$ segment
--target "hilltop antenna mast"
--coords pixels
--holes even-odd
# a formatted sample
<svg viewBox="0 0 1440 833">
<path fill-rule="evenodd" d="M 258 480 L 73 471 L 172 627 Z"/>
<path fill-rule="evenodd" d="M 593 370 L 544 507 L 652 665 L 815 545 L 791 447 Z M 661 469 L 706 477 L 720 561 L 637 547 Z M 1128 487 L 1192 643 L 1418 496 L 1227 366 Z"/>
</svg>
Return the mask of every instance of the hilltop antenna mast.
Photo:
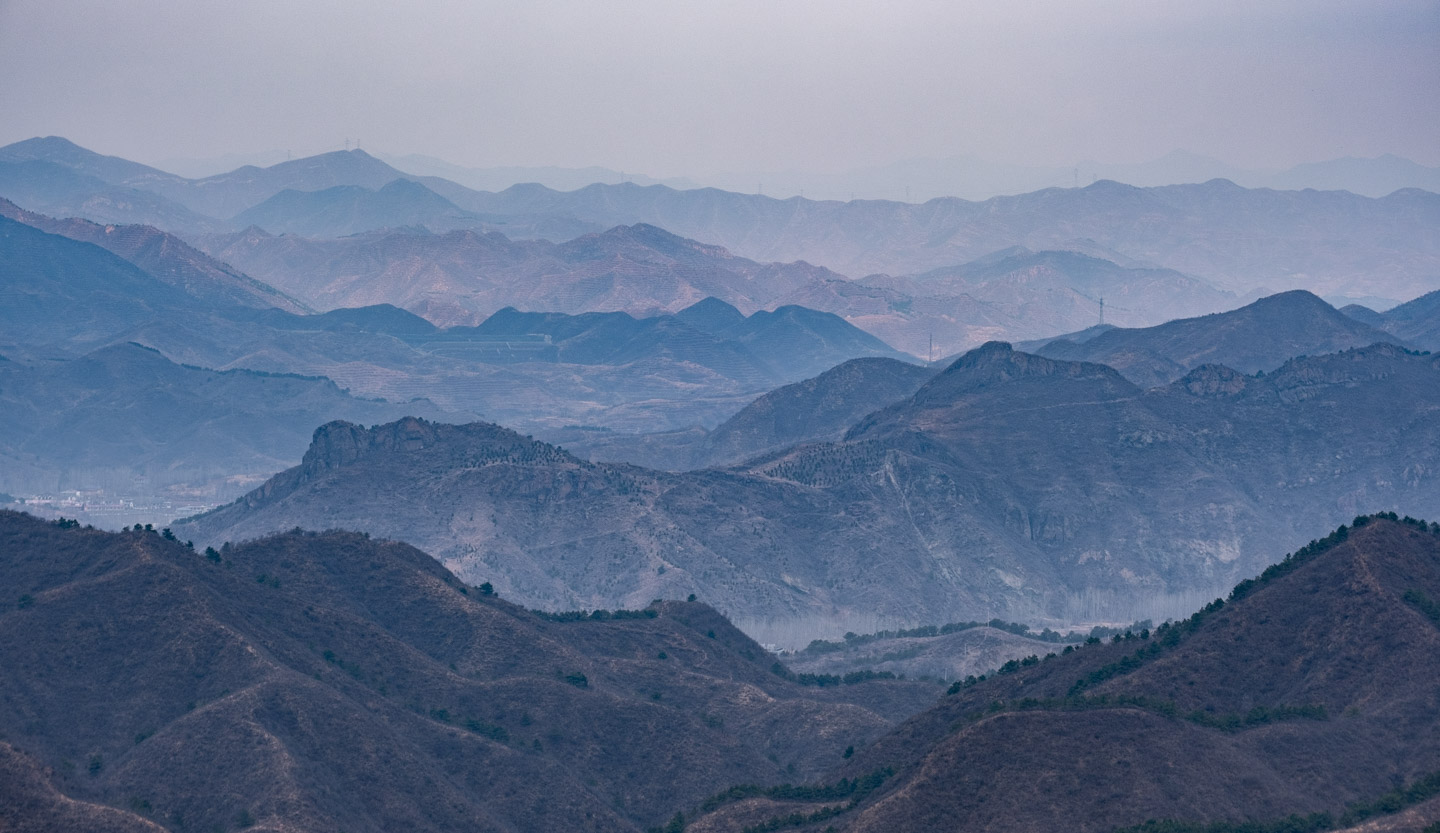
<svg viewBox="0 0 1440 833">
<path fill-rule="evenodd" d="M 933 364 L 933 331 L 930 332 L 929 339 L 929 346 L 927 356 L 927 364 Z"/>
<path fill-rule="evenodd" d="M 1104 300 L 1102 295 L 1099 299 L 1099 325 L 1102 326 L 1104 325 Z"/>
</svg>

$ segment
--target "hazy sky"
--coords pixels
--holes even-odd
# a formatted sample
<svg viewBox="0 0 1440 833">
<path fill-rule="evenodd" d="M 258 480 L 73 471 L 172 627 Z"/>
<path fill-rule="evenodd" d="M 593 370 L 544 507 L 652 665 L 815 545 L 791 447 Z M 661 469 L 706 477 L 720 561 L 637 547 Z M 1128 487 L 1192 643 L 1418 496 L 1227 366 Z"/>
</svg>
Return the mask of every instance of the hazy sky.
<svg viewBox="0 0 1440 833">
<path fill-rule="evenodd" d="M 1141 162 L 1181 147 L 1248 167 L 1279 167 L 1348 155 L 1400 154 L 1430 165 L 1440 164 L 1440 0 L 1117 2 L 760 0 L 755 2 L 382 0 L 256 2 L 195 0 L 0 0 L 0 144 L 36 135 L 61 134 L 95 150 L 145 161 L 283 149 L 302 155 L 339 148 L 347 136 L 385 152 L 430 154 L 468 165 L 600 165 L 657 175 L 699 175 L 729 170 L 839 170 L 921 156 L 972 155 L 1017 163 Z"/>
</svg>

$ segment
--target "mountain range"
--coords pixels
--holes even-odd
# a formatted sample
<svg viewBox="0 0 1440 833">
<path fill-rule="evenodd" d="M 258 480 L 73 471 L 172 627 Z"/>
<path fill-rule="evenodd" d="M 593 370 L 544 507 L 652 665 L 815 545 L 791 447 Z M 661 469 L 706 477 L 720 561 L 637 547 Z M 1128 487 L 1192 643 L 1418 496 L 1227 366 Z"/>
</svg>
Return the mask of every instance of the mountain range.
<svg viewBox="0 0 1440 833">
<path fill-rule="evenodd" d="M 623 312 L 570 315 L 559 313 L 525 313 L 506 307 L 473 328 L 458 327 L 443 331 L 446 338 L 457 340 L 474 337 L 491 343 L 506 338 L 543 337 L 556 361 L 586 365 L 624 365 L 646 357 L 665 356 L 678 362 L 706 366 L 729 377 L 752 384 L 792 380 L 819 373 L 853 356 L 898 357 L 902 355 L 871 335 L 830 314 L 794 306 L 756 312 L 747 317 L 725 302 L 709 297 L 677 313 L 637 319 Z"/>
<path fill-rule="evenodd" d="M 1035 351 L 1041 355 L 1059 359 L 1094 362 L 1111 366 L 1136 384 L 1146 387 L 1166 384 L 1205 364 L 1221 365 L 1249 374 L 1276 369 L 1284 358 L 1335 352 L 1380 342 L 1409 342 L 1343 313 L 1307 291 L 1295 290 L 1260 299 L 1243 308 L 1198 318 L 1175 320 L 1149 328 L 1112 328 L 1077 341 L 1064 337 L 1048 341 Z"/>
<path fill-rule="evenodd" d="M 450 411 L 477 413 L 523 426 L 601 425 L 644 432 L 718 424 L 764 390 L 810 376 L 855 356 L 901 355 L 834 315 L 789 307 L 747 316 L 716 301 L 730 316 L 706 318 L 698 307 L 687 321 L 670 315 L 636 319 L 623 313 L 578 317 L 562 315 L 502 315 L 480 327 L 442 330 L 410 312 L 383 304 L 310 314 L 301 302 L 157 230 L 145 227 L 103 226 L 80 220 L 58 220 L 0 205 L 0 229 L 0 256 L 9 267 L 0 277 L 11 301 L 0 312 L 0 326 L 10 358 L 71 358 L 109 344 L 141 343 L 178 363 L 220 370 L 242 369 L 326 377 L 356 394 L 404 402 L 423 397 Z M 688 242 L 651 230 L 681 257 Z M 744 280 L 738 269 L 726 279 Z"/>
<path fill-rule="evenodd" d="M 593 462 L 626 462 L 650 468 L 675 471 L 740 465 L 750 459 L 799 444 L 839 440 L 854 423 L 876 408 L 877 403 L 895 402 L 909 397 L 938 371 L 933 368 L 887 358 L 864 358 L 847 361 L 812 378 L 776 388 L 753 401 L 709 432 L 700 428 L 637 435 L 573 425 L 543 434 L 542 438 Z"/>
<path fill-rule="evenodd" d="M 273 308 L 300 314 L 311 312 L 308 307 L 272 287 L 204 254 L 177 237 L 150 226 L 136 225 L 102 225 L 75 218 L 60 220 L 27 211 L 4 199 L 0 199 L 0 216 L 48 233 L 99 246 L 138 267 L 153 277 L 178 287 L 187 293 L 220 306 L 232 305 L 264 309 Z"/>
<path fill-rule="evenodd" d="M 681 309 L 712 295 L 749 313 L 777 305 L 798 288 L 811 282 L 844 280 L 841 276 L 806 264 L 762 264 L 733 256 L 725 250 L 681 238 L 653 226 L 635 225 L 582 236 L 564 243 L 513 240 L 496 233 L 455 231 L 440 235 L 408 230 L 381 232 L 337 240 L 311 240 L 252 231 L 200 239 L 205 251 L 321 308 L 388 303 L 418 312 L 439 325 L 474 324 L 505 306 L 548 312 L 624 311 L 640 315 Z"/>
<path fill-rule="evenodd" d="M 1440 818 L 1440 726 L 1435 719 L 1433 679 L 1440 640 L 1440 525 L 1390 517 L 1364 516 L 1292 554 L 1179 622 L 1012 663 L 954 686 L 943 700 L 831 770 L 822 782 L 893 772 L 880 786 L 853 800 L 783 793 L 738 795 L 693 822 L 696 830 L 763 829 L 773 819 L 813 820 L 845 833 L 905 833 L 943 829 L 1010 831 L 1387 831 L 1428 831 Z"/>
<path fill-rule="evenodd" d="M 746 193 L 762 182 L 765 193 L 781 197 L 808 195 L 816 199 L 886 199 L 922 202 L 942 196 L 981 201 L 999 195 L 1026 193 L 1049 187 L 1074 186 L 1106 178 L 1140 187 L 1203 182 L 1223 177 L 1249 188 L 1343 190 L 1370 197 L 1382 197 L 1407 187 L 1440 192 L 1440 170 L 1389 154 L 1371 158 L 1348 157 L 1298 165 L 1280 171 L 1241 168 L 1210 157 L 1179 150 L 1139 164 L 1114 164 L 1085 159 L 1069 166 L 1007 164 L 971 156 L 911 159 L 834 174 L 793 171 L 749 172 L 708 177 L 704 184 Z M 593 182 L 612 182 L 615 178 L 597 177 Z M 541 181 L 516 179 L 511 182 Z"/>
<path fill-rule="evenodd" d="M 1186 618 L 1014 659 L 943 688 L 926 682 L 796 675 L 704 603 L 655 601 L 642 610 L 540 615 L 457 578 L 420 551 L 353 533 L 292 532 L 203 553 L 167 535 L 138 529 L 107 533 L 0 511 L 1 579 L 21 594 L 0 603 L 0 656 L 11 673 L 0 678 L 0 823 L 21 830 L 145 831 L 199 829 L 416 830 L 754 830 L 918 831 L 962 827 L 1002 831 L 1307 830 L 1414 831 L 1440 820 L 1440 737 L 1433 704 L 1440 641 L 1440 526 L 1394 515 L 1364 516 L 1299 549 Z"/>
<path fill-rule="evenodd" d="M 284 190 L 235 216 L 235 225 L 261 227 L 277 233 L 290 233 L 310 237 L 340 237 L 388 227 L 423 226 L 435 232 L 475 225 L 478 218 L 463 211 L 450 202 L 419 183 L 397 178 L 377 190 L 355 185 L 340 185 L 318 191 Z"/>
<path fill-rule="evenodd" d="M 1367 506 L 1392 505 L 1430 515 L 1439 503 L 1431 412 L 1440 402 L 1440 360 L 1386 345 L 1293 360 L 1260 377 L 1208 364 L 1166 387 L 1145 392 L 1106 366 L 1041 358 L 996 343 L 970 352 L 908 397 L 857 422 L 839 442 L 800 445 L 759 458 L 738 469 L 671 473 L 580 460 L 564 451 L 492 425 L 446 426 L 411 419 L 371 429 L 340 423 L 321 427 L 300 466 L 280 474 L 245 498 L 182 524 L 187 536 L 208 542 L 245 539 L 293 526 L 354 528 L 423 546 L 469 581 L 487 580 L 526 604 L 553 608 L 634 605 L 636 600 L 695 592 L 739 620 L 809 620 L 831 631 L 853 610 L 920 624 L 968 619 L 1111 621 L 1165 615 L 1261 566 L 1266 553 L 1294 544 L 1303 531 Z"/>
<path fill-rule="evenodd" d="M 1247 292 L 1266 286 L 1407 298 L 1429 290 L 1438 241 L 1434 221 L 1440 210 L 1440 195 L 1407 189 L 1376 200 L 1343 192 L 1249 190 L 1222 179 L 1201 184 L 1138 188 L 1104 180 L 1079 189 L 1054 188 L 976 203 L 942 198 L 918 205 L 883 201 L 819 202 L 800 199 L 780 200 L 708 189 L 680 192 L 659 186 L 597 185 L 565 194 L 527 185 L 453 202 L 465 209 L 487 213 L 557 214 L 606 225 L 642 222 L 657 225 L 679 235 L 721 245 L 741 256 L 768 261 L 806 260 L 848 275 L 914 274 L 969 261 L 1017 244 L 1037 251 L 1096 244 L 1140 260 L 1182 271 L 1228 291 Z"/>
<path fill-rule="evenodd" d="M 709 189 L 677 190 L 660 185 L 596 184 L 568 193 L 533 185 L 516 185 L 497 193 L 475 191 L 441 178 L 409 176 L 358 150 L 337 152 L 193 181 L 94 153 L 52 136 L 0 148 L 0 191 L 28 209 L 111 222 L 140 222 L 187 233 L 222 228 L 236 215 L 286 190 L 315 191 L 346 185 L 376 190 L 398 180 L 413 180 L 460 209 L 497 221 L 510 216 L 529 234 L 544 226 L 566 238 L 619 225 L 649 224 L 764 262 L 808 261 L 851 276 L 916 274 L 964 263 L 1016 244 L 1037 250 L 1098 246 L 1198 277 L 1225 291 L 1248 293 L 1264 287 L 1303 288 L 1323 294 L 1404 298 L 1430 291 L 1436 254 L 1440 195 L 1411 188 L 1373 199 L 1341 191 L 1280 191 L 1242 188 L 1227 180 L 1142 188 L 1101 180 L 1082 188 L 1052 188 L 977 202 L 944 197 L 917 204 L 872 200 L 842 202 L 771 198 Z M 50 186 L 14 173 L 37 165 L 85 179 Z M 106 189 L 135 192 L 123 200 Z M 144 206 L 142 193 L 164 202 Z M 136 216 L 116 216 L 134 204 Z"/>
<path fill-rule="evenodd" d="M 1357 320 L 1391 334 L 1398 339 L 1432 351 L 1440 351 L 1440 289 L 1394 307 L 1382 313 L 1357 305 L 1351 305 L 1341 308 L 1342 312 Z"/>
<path fill-rule="evenodd" d="M 289 534 L 203 553 L 155 532 L 104 533 L 0 511 L 0 581 L 10 590 L 0 605 L 0 771 L 0 824 L 15 830 L 221 830 L 294 828 L 320 831 L 577 830 L 638 832 L 733 784 L 803 781 L 934 700 L 939 685 L 885 679 L 834 687 L 802 686 L 773 670 L 774 658 L 703 603 L 659 602 L 640 610 L 560 618 L 537 615 L 459 580 L 422 552 L 353 533 Z"/>
<path fill-rule="evenodd" d="M 205 251 L 320 308 L 386 303 L 410 309 L 442 325 L 471 324 L 504 306 L 559 312 L 627 311 L 640 316 L 681 309 L 710 295 L 747 312 L 792 304 L 832 312 L 916 356 L 936 348 L 938 356 L 995 337 L 1027 338 L 1069 331 L 1096 320 L 1101 298 L 1110 297 L 1110 319 L 1132 327 L 1235 306 L 1237 297 L 1179 272 L 1116 263 L 1073 252 L 1032 252 L 1016 248 L 930 276 L 903 279 L 873 278 L 858 282 L 806 263 L 759 263 L 642 224 L 615 228 L 562 243 L 511 240 L 499 234 L 460 230 L 438 235 L 415 229 L 384 231 L 338 239 L 307 239 L 257 230 L 196 238 Z"/>
<path fill-rule="evenodd" d="M 174 364 L 156 351 L 133 344 L 116 344 L 67 360 L 0 360 L 0 490 L 25 494 L 101 488 L 122 493 L 133 490 L 137 477 L 155 491 L 182 486 L 185 496 L 228 500 L 300 459 L 316 424 L 339 418 L 374 424 L 412 415 L 454 419 L 456 414 L 419 399 L 400 404 L 352 397 L 328 379 L 242 370 L 216 371 Z"/>
</svg>

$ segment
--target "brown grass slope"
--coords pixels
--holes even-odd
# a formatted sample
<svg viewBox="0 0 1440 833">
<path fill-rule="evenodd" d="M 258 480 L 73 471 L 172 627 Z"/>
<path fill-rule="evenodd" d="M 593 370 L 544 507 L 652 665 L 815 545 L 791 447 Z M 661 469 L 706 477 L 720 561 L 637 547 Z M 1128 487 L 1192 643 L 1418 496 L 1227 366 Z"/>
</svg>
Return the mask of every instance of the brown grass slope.
<svg viewBox="0 0 1440 833">
<path fill-rule="evenodd" d="M 1210 606 L 1187 623 L 1138 638 L 1085 647 L 963 688 L 858 754 L 831 778 L 891 767 L 897 774 L 859 807 L 827 823 L 845 831 L 1105 831 L 1153 819 L 1177 819 L 1191 822 L 1273 820 L 1295 813 L 1329 812 L 1338 820 L 1348 804 L 1369 800 L 1440 768 L 1440 622 L 1433 621 L 1416 598 L 1440 599 L 1440 528 L 1380 519 L 1338 533 L 1273 571 L 1274 577 L 1238 588 L 1228 604 Z M 1288 706 L 1305 714 L 1276 715 Z"/>
<path fill-rule="evenodd" d="M 936 687 L 886 680 L 826 690 L 801 688 L 769 672 L 773 658 L 704 604 L 661 603 L 647 617 L 552 622 L 464 585 L 419 550 L 350 533 L 291 533 L 225 549 L 216 561 L 152 533 L 68 529 L 8 511 L 0 514 L 0 587 L 8 588 L 0 613 L 0 740 L 14 747 L 0 765 L 17 773 L 1 794 L 0 829 L 76 830 L 68 814 L 106 805 L 172 830 L 418 830 L 638 830 L 734 782 L 811 778 L 850 745 L 865 742 L 933 699 Z"/>
</svg>

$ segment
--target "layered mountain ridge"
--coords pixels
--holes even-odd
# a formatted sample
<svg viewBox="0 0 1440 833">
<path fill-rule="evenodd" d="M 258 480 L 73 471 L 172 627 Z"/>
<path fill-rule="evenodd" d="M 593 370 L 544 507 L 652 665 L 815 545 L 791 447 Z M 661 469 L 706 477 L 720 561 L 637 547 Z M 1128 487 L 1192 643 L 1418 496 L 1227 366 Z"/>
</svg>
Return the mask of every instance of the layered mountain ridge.
<svg viewBox="0 0 1440 833">
<path fill-rule="evenodd" d="M 9 671 L 0 682 L 0 767 L 17 776 L 0 784 L 0 825 L 56 830 L 66 814 L 35 815 L 34 808 L 59 805 L 84 829 L 157 830 L 301 827 L 308 830 L 548 830 L 640 831 L 734 782 L 801 780 L 934 699 L 935 684 L 884 680 L 833 688 L 802 687 L 771 671 L 774 658 L 702 603 L 656 602 L 643 610 L 561 619 L 536 615 L 458 580 L 420 551 L 351 533 L 289 534 L 207 553 L 149 532 L 104 533 L 0 511 L 3 583 L 19 595 L 0 602 L 0 655 Z"/>
<path fill-rule="evenodd" d="M 1365 517 L 1304 548 L 1185 620 L 1005 669 L 985 680 L 954 686 L 950 695 L 829 774 L 830 779 L 880 770 L 896 773 L 882 787 L 824 822 L 839 831 L 921 831 L 953 826 L 1000 831 L 1047 829 L 1086 831 L 1177 829 L 1418 830 L 1440 818 L 1440 773 L 1432 685 L 1440 633 L 1427 611 L 1440 596 L 1440 526 L 1389 517 Z M 727 821 L 813 811 L 776 802 L 763 814 L 738 804 L 695 829 L 728 830 Z M 1388 816 L 1413 806 L 1415 814 Z"/>
<path fill-rule="evenodd" d="M 402 422 L 367 431 L 353 426 L 326 426 L 316 436 L 320 448 L 330 433 L 405 437 L 324 467 L 292 469 L 241 501 L 183 524 L 189 536 L 208 541 L 237 540 L 295 526 L 358 528 L 423 546 L 471 581 L 487 580 L 529 605 L 606 608 L 660 595 L 699 594 L 739 620 L 843 620 L 847 610 L 862 609 L 920 624 L 971 619 L 1128 620 L 1166 612 L 1260 567 L 1266 552 L 1294 545 L 1305 527 L 1381 503 L 1423 514 L 1440 504 L 1429 414 L 1440 402 L 1440 360 L 1386 345 L 1297 359 L 1262 377 L 1206 367 L 1165 388 L 1144 392 L 1108 367 L 1034 357 L 996 343 L 972 352 L 899 403 L 860 420 L 841 442 L 802 445 L 765 456 L 740 469 L 666 473 L 617 464 L 590 463 L 495 427 Z"/>
<path fill-rule="evenodd" d="M 305 229 L 332 233 L 408 223 L 424 219 L 404 206 L 428 191 L 436 231 L 469 222 L 471 229 L 559 241 L 617 226 L 654 225 L 761 262 L 819 264 L 846 275 L 921 275 L 947 269 L 1019 246 L 1101 254 L 1132 269 L 1125 286 L 1102 291 L 1086 283 L 1100 273 L 1076 263 L 1067 264 L 1063 290 L 1042 290 L 1044 263 L 979 293 L 953 296 L 943 305 L 893 287 L 924 282 L 908 278 L 806 283 L 801 293 L 778 301 L 831 310 L 916 354 L 928 330 L 938 332 L 941 355 L 994 338 L 1028 339 L 1081 327 L 1097 314 L 1100 295 L 1109 295 L 1113 319 L 1132 326 L 1223 309 L 1227 293 L 1266 294 L 1265 286 L 1297 287 L 1328 294 L 1404 298 L 1430 291 L 1440 197 L 1411 188 L 1376 199 L 1339 192 L 1245 189 L 1224 180 L 1140 189 L 1103 180 L 1085 188 L 1046 190 L 977 202 L 941 198 L 919 205 L 881 201 L 827 202 L 799 199 L 783 200 L 704 189 L 680 191 L 658 185 L 592 185 L 570 193 L 519 185 L 498 193 L 476 192 L 439 178 L 408 176 L 357 149 L 190 181 L 98 155 L 53 138 L 0 148 L 5 170 L 41 166 L 69 184 L 0 177 L 0 190 L 30 209 L 113 222 L 141 222 L 190 233 L 220 230 L 226 222 L 204 217 L 231 217 L 289 189 L 293 199 L 314 200 L 327 188 L 360 188 L 375 196 L 388 187 L 395 195 L 379 213 L 339 207 L 335 225 Z M 475 323 L 439 298 L 355 297 L 343 305 L 389 302 L 425 314 L 439 323 Z M 715 291 L 684 298 L 611 298 L 609 309 L 679 308 Z M 240 263 L 238 251 L 220 258 L 313 304 L 279 273 L 267 273 L 261 259 Z M 395 256 L 390 264 L 372 263 L 357 279 L 370 283 L 387 271 L 417 272 Z M 970 269 L 967 281 L 987 282 L 982 270 Z M 276 265 L 284 259 L 275 250 L 262 258 Z M 744 309 L 747 298 L 720 296 Z M 435 252 L 426 258 L 442 265 L 446 258 Z M 507 304 L 501 302 L 478 311 L 484 315 Z M 1023 329 L 1043 319 L 1044 329 Z"/>
</svg>

